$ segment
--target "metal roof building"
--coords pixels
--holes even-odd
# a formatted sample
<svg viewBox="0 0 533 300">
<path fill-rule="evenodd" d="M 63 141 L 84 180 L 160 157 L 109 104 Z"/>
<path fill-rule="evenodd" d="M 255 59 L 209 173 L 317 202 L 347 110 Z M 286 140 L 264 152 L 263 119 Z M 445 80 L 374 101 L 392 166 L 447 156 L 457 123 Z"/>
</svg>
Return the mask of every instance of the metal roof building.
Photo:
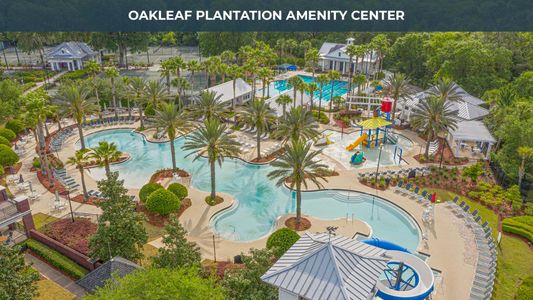
<svg viewBox="0 0 533 300">
<path fill-rule="evenodd" d="M 98 61 L 97 52 L 93 51 L 86 43 L 80 42 L 64 42 L 48 51 L 47 56 L 48 61 L 51 66 L 52 70 L 56 71 L 60 71 L 66 69 L 70 71 L 79 70 L 83 69 L 84 62 L 89 60 L 93 60 Z"/>
<path fill-rule="evenodd" d="M 225 103 L 230 104 L 234 98 L 233 85 L 233 80 L 231 80 L 221 84 L 211 87 L 203 91 L 214 92 L 217 96 L 221 96 L 220 99 L 221 103 Z M 252 95 L 252 87 L 241 78 L 237 78 L 235 84 L 235 103 L 241 105 L 250 100 Z"/>
<path fill-rule="evenodd" d="M 263 281 L 279 288 L 279 300 L 298 299 L 369 299 L 376 291 L 375 287 L 389 259 L 384 256 L 385 250 L 348 238 L 340 236 L 330 236 L 326 233 L 318 234 L 306 233 L 261 277 Z"/>
</svg>

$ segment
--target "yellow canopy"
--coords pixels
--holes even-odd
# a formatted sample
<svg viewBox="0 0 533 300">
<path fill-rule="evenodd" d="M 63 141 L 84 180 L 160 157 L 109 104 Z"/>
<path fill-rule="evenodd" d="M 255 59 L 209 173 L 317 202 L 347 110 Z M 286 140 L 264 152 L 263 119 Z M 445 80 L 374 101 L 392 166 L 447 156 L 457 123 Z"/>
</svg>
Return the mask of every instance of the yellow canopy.
<svg viewBox="0 0 533 300">
<path fill-rule="evenodd" d="M 377 128 L 383 127 L 393 124 L 383 118 L 379 117 L 374 117 L 369 119 L 357 123 L 357 124 L 365 129 L 369 129 L 373 130 Z"/>
</svg>

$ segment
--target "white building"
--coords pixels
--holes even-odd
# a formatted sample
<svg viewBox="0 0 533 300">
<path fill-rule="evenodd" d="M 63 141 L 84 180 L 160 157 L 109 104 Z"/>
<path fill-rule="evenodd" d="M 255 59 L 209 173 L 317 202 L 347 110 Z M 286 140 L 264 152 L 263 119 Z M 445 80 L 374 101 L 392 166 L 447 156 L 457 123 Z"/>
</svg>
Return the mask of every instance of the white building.
<svg viewBox="0 0 533 300">
<path fill-rule="evenodd" d="M 235 79 L 235 95 L 233 88 L 233 80 L 228 81 L 224 83 L 211 87 L 203 91 L 214 92 L 218 96 L 220 96 L 220 102 L 227 104 L 231 104 L 233 99 L 235 99 L 235 105 L 241 105 L 251 100 L 252 96 L 252 87 L 240 78 Z"/>
<path fill-rule="evenodd" d="M 347 46 L 353 44 L 354 40 L 353 38 L 347 38 L 346 44 L 342 44 L 325 42 L 321 47 L 319 51 L 320 58 L 319 63 L 322 71 L 336 70 L 343 74 L 348 75 L 350 72 L 350 67 L 354 73 L 360 72 L 367 74 L 373 74 L 377 71 L 379 58 L 376 51 L 367 54 L 363 57 L 352 58 L 352 62 L 350 66 L 350 58 L 346 51 Z"/>
<path fill-rule="evenodd" d="M 98 54 L 90 48 L 86 43 L 80 42 L 65 42 L 51 49 L 46 55 L 48 63 L 49 63 L 53 71 L 61 71 L 65 70 L 72 71 L 83 69 L 84 62 L 92 60 L 99 62 Z"/>
</svg>

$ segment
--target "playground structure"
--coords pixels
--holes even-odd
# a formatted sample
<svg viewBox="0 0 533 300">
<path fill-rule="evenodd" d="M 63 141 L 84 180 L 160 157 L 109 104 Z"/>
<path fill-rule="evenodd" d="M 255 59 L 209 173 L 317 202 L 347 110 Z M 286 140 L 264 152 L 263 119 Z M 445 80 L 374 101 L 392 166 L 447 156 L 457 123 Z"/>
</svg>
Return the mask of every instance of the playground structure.
<svg viewBox="0 0 533 300">
<path fill-rule="evenodd" d="M 321 137 L 315 142 L 315 145 L 318 146 L 329 145 L 333 143 L 329 138 L 332 134 L 325 134 L 323 133 Z"/>
<path fill-rule="evenodd" d="M 387 267 L 383 272 L 383 278 L 376 283 L 377 291 L 376 295 L 381 299 L 388 300 L 397 299 L 422 300 L 428 298 L 433 291 L 435 278 L 432 270 L 426 263 L 406 249 L 398 245 L 391 242 L 375 238 L 371 238 L 362 241 L 363 243 L 387 250 L 384 255 L 391 259 L 387 262 Z"/>
<path fill-rule="evenodd" d="M 350 163 L 354 165 L 358 165 L 363 163 L 367 160 L 366 159 L 364 156 L 364 152 L 360 151 L 358 151 L 353 155 L 352 156 L 350 160 Z"/>
</svg>

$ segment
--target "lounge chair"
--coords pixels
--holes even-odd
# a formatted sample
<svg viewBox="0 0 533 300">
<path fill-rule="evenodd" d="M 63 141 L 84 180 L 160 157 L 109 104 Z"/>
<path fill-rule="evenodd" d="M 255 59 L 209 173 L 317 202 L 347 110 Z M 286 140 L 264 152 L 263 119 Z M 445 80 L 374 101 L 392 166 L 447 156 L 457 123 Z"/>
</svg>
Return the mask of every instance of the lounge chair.
<svg viewBox="0 0 533 300">
<path fill-rule="evenodd" d="M 403 183 L 405 183 L 401 180 L 400 180 L 395 188 L 395 192 L 401 192 L 401 191 L 403 187 Z"/>
<path fill-rule="evenodd" d="M 425 190 L 417 197 L 417 201 L 420 202 L 422 202 L 428 195 L 428 194 L 427 190 Z"/>
<path fill-rule="evenodd" d="M 407 184 L 406 184 L 405 188 L 401 189 L 401 193 L 405 195 L 409 194 L 410 192 L 410 190 L 412 186 L 413 185 L 409 183 Z"/>
<path fill-rule="evenodd" d="M 413 198 L 417 198 L 418 194 L 420 190 L 420 187 L 418 186 L 416 186 L 414 190 L 409 193 L 409 197 Z"/>
</svg>

